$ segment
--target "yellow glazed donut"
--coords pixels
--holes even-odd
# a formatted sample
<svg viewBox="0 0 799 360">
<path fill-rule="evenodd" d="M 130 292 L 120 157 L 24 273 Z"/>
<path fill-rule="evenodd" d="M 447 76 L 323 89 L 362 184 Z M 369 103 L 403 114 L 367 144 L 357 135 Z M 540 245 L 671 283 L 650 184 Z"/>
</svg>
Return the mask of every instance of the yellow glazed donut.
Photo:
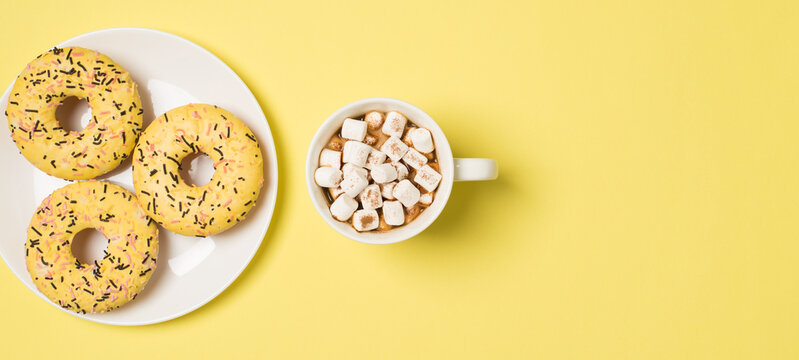
<svg viewBox="0 0 799 360">
<path fill-rule="evenodd" d="M 31 219 L 25 251 L 27 268 L 36 286 L 44 295 L 63 308 L 82 313 L 98 313 L 115 309 L 133 299 L 144 287 L 155 269 L 158 252 L 158 228 L 147 216 L 132 193 L 117 185 L 102 181 L 85 181 L 70 184 L 55 191 L 42 202 Z M 71 243 L 75 234 L 86 228 L 94 228 L 101 232 L 109 241 L 105 255 L 102 259 L 91 264 L 80 263 L 71 252 Z"/>
<path fill-rule="evenodd" d="M 95 51 L 76 47 L 55 48 L 41 55 L 28 64 L 16 80 L 9 97 L 6 113 L 12 138 L 24 157 L 39 169 L 51 175 L 70 180 L 90 179 L 108 172 L 118 166 L 131 152 L 137 140 L 142 124 L 141 101 L 135 84 L 128 73 L 106 56 Z M 68 132 L 63 129 L 56 118 L 55 113 L 62 100 L 71 96 L 87 99 L 92 113 L 92 118 L 84 129 L 79 132 Z"/>
<path fill-rule="evenodd" d="M 228 111 L 212 105 L 192 104 L 170 110 L 153 121 L 142 134 L 134 152 L 132 165 L 134 186 L 143 208 L 153 219 L 170 231 L 183 235 L 206 236 L 222 232 L 242 220 L 255 203 L 263 183 L 263 163 L 258 141 L 248 127 Z M 201 152 L 213 159 L 215 172 L 210 181 L 202 186 L 189 185 L 184 182 L 179 173 L 181 161 L 188 155 Z"/>
</svg>

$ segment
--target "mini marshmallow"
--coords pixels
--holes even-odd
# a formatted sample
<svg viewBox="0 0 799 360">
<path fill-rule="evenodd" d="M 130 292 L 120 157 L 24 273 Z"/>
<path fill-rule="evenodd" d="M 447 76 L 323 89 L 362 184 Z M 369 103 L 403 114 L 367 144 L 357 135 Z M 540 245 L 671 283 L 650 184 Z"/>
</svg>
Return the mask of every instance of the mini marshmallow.
<svg viewBox="0 0 799 360">
<path fill-rule="evenodd" d="M 349 163 L 346 163 L 342 168 L 343 177 L 345 178 L 352 175 L 350 174 L 354 172 L 355 172 L 366 178 L 369 175 L 368 170 L 353 164 Z"/>
<path fill-rule="evenodd" d="M 416 150 L 411 148 L 406 153 L 402 158 L 405 163 L 417 170 L 428 162 L 427 157 Z"/>
<path fill-rule="evenodd" d="M 405 207 L 409 208 L 416 204 L 419 200 L 420 196 L 420 192 L 410 181 L 406 179 L 399 182 L 394 188 L 392 193 L 394 197 L 402 203 Z"/>
<path fill-rule="evenodd" d="M 402 137 L 407 122 L 407 118 L 403 115 L 397 112 L 393 111 L 387 114 L 385 121 L 382 127 L 382 131 L 383 133 L 391 136 Z"/>
<path fill-rule="evenodd" d="M 366 231 L 373 230 L 377 228 L 379 224 L 379 217 L 376 210 L 367 210 L 365 209 L 356 211 L 353 216 L 353 225 L 357 231 Z"/>
<path fill-rule="evenodd" d="M 364 209 L 376 209 L 382 207 L 383 204 L 381 191 L 379 186 L 375 184 L 370 184 L 360 193 L 359 198 L 360 202 Z"/>
<path fill-rule="evenodd" d="M 367 144 L 368 145 L 374 145 L 377 143 L 378 139 L 377 137 L 367 134 L 365 137 L 363 142 Z"/>
<path fill-rule="evenodd" d="M 358 207 L 358 202 L 351 197 L 346 194 L 342 194 L 331 204 L 330 209 L 331 215 L 336 219 L 340 221 L 347 221 L 352 215 Z"/>
<path fill-rule="evenodd" d="M 418 170 L 414 178 L 414 182 L 418 184 L 422 187 L 429 192 L 432 192 L 438 185 L 442 178 L 442 175 L 428 165 L 425 165 Z"/>
<path fill-rule="evenodd" d="M 345 139 L 353 140 L 358 141 L 363 141 L 367 131 L 367 123 L 356 119 L 347 118 L 344 122 L 341 129 L 341 137 Z"/>
<path fill-rule="evenodd" d="M 329 188 L 328 189 L 332 199 L 337 199 L 343 192 L 343 191 L 340 186 L 339 187 Z"/>
<path fill-rule="evenodd" d="M 410 133 L 415 129 L 417 129 L 414 126 L 413 128 L 409 128 L 409 130 L 405 132 L 405 135 L 401 137 L 402 142 L 409 146 L 410 148 L 413 145 L 411 140 Z"/>
<path fill-rule="evenodd" d="M 380 149 L 384 153 L 393 161 L 398 161 L 406 154 L 409 149 L 409 147 L 404 143 L 396 136 L 392 136 L 384 142 Z M 346 161 L 346 143 L 345 145 L 345 163 Z"/>
<path fill-rule="evenodd" d="M 386 199 L 390 200 L 394 200 L 393 194 L 393 189 L 397 183 L 398 182 L 388 182 L 390 183 L 381 184 L 379 185 L 381 189 L 382 196 Z"/>
<path fill-rule="evenodd" d="M 314 174 L 314 178 L 317 184 L 317 185 L 328 188 L 337 187 L 341 183 L 342 179 L 342 173 L 339 169 L 331 167 L 326 166 L 322 166 L 317 169 Z"/>
<path fill-rule="evenodd" d="M 391 164 L 394 166 L 397 171 L 397 179 L 399 180 L 403 180 L 407 178 L 409 174 L 409 171 L 407 167 L 403 164 L 399 162 L 392 162 Z"/>
<path fill-rule="evenodd" d="M 376 166 L 384 163 L 386 158 L 386 154 L 376 149 L 372 149 L 367 159 L 365 166 L 368 169 L 372 169 Z"/>
<path fill-rule="evenodd" d="M 382 210 L 384 219 L 387 224 L 395 226 L 403 225 L 405 221 L 405 216 L 402 204 L 398 201 L 385 201 Z"/>
<path fill-rule="evenodd" d="M 367 178 L 356 172 L 351 172 L 348 176 L 344 176 L 343 180 L 341 181 L 340 186 L 345 193 L 349 196 L 353 198 L 357 196 L 369 183 Z"/>
<path fill-rule="evenodd" d="M 426 129 L 422 128 L 417 128 L 410 131 L 410 138 L 414 148 L 421 152 L 426 154 L 432 152 L 434 148 L 432 137 L 430 131 Z"/>
<path fill-rule="evenodd" d="M 364 120 L 367 124 L 368 128 L 371 130 L 378 130 L 383 123 L 383 117 L 382 113 L 376 111 L 372 111 L 365 115 Z"/>
<path fill-rule="evenodd" d="M 384 163 L 374 167 L 371 172 L 371 176 L 374 181 L 379 184 L 390 182 L 396 180 L 397 176 L 397 172 L 395 167 L 393 165 Z"/>
<path fill-rule="evenodd" d="M 420 196 L 419 203 L 420 203 L 427 206 L 431 205 L 433 200 L 433 193 L 429 192 L 425 193 Z"/>
<path fill-rule="evenodd" d="M 343 148 L 343 142 L 339 139 L 333 139 L 328 143 L 327 148 L 328 148 L 335 151 L 341 151 Z"/>
<path fill-rule="evenodd" d="M 320 166 L 328 166 L 337 169 L 341 169 L 341 152 L 328 149 L 323 149 L 320 155 L 320 161 L 319 159 Z"/>
<path fill-rule="evenodd" d="M 365 144 L 358 141 L 348 141 L 344 144 L 343 151 L 343 163 L 352 163 L 361 167 L 364 167 L 368 157 L 373 148 Z"/>
</svg>

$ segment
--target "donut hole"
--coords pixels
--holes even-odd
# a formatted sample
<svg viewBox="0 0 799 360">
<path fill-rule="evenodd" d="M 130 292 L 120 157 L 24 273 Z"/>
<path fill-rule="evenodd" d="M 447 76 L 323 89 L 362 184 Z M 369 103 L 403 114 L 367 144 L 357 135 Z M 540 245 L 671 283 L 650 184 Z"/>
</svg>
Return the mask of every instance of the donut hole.
<svg viewBox="0 0 799 360">
<path fill-rule="evenodd" d="M 79 132 L 87 126 L 92 117 L 91 110 L 87 100 L 78 98 L 74 96 L 70 96 L 63 100 L 56 110 L 56 118 L 63 129 L 68 132 L 72 131 Z"/>
<path fill-rule="evenodd" d="M 213 160 L 204 153 L 199 152 L 188 155 L 182 160 L 179 172 L 184 182 L 191 185 L 202 186 L 209 183 L 215 171 L 213 165 Z"/>
<path fill-rule="evenodd" d="M 71 244 L 71 251 L 78 261 L 84 264 L 91 264 L 102 259 L 105 255 L 108 245 L 108 239 L 99 231 L 90 227 L 89 229 L 85 229 L 75 234 Z"/>
</svg>

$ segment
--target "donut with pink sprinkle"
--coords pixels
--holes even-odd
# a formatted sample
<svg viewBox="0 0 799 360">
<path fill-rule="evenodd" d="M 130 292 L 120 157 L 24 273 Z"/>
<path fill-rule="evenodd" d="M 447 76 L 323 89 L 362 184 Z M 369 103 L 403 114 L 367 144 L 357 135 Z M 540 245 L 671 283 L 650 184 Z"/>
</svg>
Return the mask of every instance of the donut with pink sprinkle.
<svg viewBox="0 0 799 360">
<path fill-rule="evenodd" d="M 255 204 L 264 181 L 263 159 L 258 140 L 250 129 L 230 112 L 214 105 L 200 104 L 189 104 L 168 111 L 153 121 L 143 133 L 133 153 L 133 180 L 138 198 L 148 215 L 168 230 L 179 234 L 202 237 L 220 233 L 241 221 Z M 181 163 L 189 154 L 203 153 L 212 160 L 215 171 L 210 181 L 202 187 L 186 183 L 180 175 Z"/>
<path fill-rule="evenodd" d="M 5 112 L 13 141 L 26 159 L 39 169 L 50 175 L 69 180 L 91 179 L 111 171 L 129 156 L 135 145 L 141 129 L 143 112 L 137 86 L 130 74 L 108 57 L 96 51 L 77 47 L 52 48 L 30 62 L 17 77 L 10 94 Z M 93 117 L 82 131 L 65 131 L 56 117 L 56 110 L 63 100 L 72 96 L 87 100 Z"/>
<path fill-rule="evenodd" d="M 72 183 L 55 191 L 42 201 L 29 223 L 28 238 L 24 249 L 27 269 L 34 283 L 40 292 L 61 307 L 79 313 L 101 313 L 117 308 L 134 299 L 143 289 L 155 270 L 158 253 L 158 228 L 142 209 L 133 193 L 117 185 L 108 182 L 91 180 Z M 74 256 L 71 249 L 75 234 L 87 228 L 93 228 L 101 232 L 109 241 L 103 258 L 92 263 L 83 263 Z"/>
</svg>

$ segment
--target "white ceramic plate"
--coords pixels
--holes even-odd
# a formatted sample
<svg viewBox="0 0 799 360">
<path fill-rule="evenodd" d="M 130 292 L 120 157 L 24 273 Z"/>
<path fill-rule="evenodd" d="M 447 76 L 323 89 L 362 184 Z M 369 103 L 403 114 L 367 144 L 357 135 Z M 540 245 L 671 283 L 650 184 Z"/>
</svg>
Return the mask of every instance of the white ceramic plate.
<svg viewBox="0 0 799 360">
<path fill-rule="evenodd" d="M 96 50 L 109 56 L 130 73 L 138 84 L 144 108 L 145 127 L 157 116 L 172 108 L 192 102 L 215 104 L 230 111 L 248 125 L 260 142 L 265 161 L 264 185 L 257 205 L 247 216 L 246 220 L 221 234 L 206 238 L 196 238 L 177 235 L 160 228 L 160 245 L 158 266 L 148 284 L 135 300 L 110 313 L 82 315 L 63 310 L 70 314 L 96 322 L 119 325 L 139 325 L 157 323 L 178 317 L 198 308 L 214 298 L 230 285 L 245 268 L 257 251 L 265 235 L 274 211 L 277 187 L 277 162 L 273 139 L 266 119 L 255 97 L 232 69 L 205 49 L 181 37 L 155 30 L 136 28 L 114 28 L 84 34 L 63 42 L 57 46 L 78 46 Z M 36 289 L 26 269 L 24 255 L 27 225 L 36 208 L 47 195 L 70 182 L 44 174 L 26 161 L 11 140 L 5 116 L 0 114 L 0 158 L 6 176 L 0 178 L 0 192 L 5 206 L 0 208 L 0 227 L 5 232 L 0 241 L 0 255 L 16 276 L 32 291 L 59 309 Z M 130 162 L 126 160 L 120 167 L 100 178 L 122 185 L 133 192 Z M 107 242 L 96 232 L 89 232 L 82 252 L 101 254 Z M 84 126 L 89 119 L 87 110 L 77 105 L 66 122 L 80 122 Z M 200 167 L 196 159 L 192 164 L 192 178 L 210 178 L 212 167 Z M 6 108 L 10 85 L 0 100 L 0 108 Z M 19 64 L 20 71 L 26 64 Z M 39 54 L 30 54 L 31 59 Z"/>
</svg>

